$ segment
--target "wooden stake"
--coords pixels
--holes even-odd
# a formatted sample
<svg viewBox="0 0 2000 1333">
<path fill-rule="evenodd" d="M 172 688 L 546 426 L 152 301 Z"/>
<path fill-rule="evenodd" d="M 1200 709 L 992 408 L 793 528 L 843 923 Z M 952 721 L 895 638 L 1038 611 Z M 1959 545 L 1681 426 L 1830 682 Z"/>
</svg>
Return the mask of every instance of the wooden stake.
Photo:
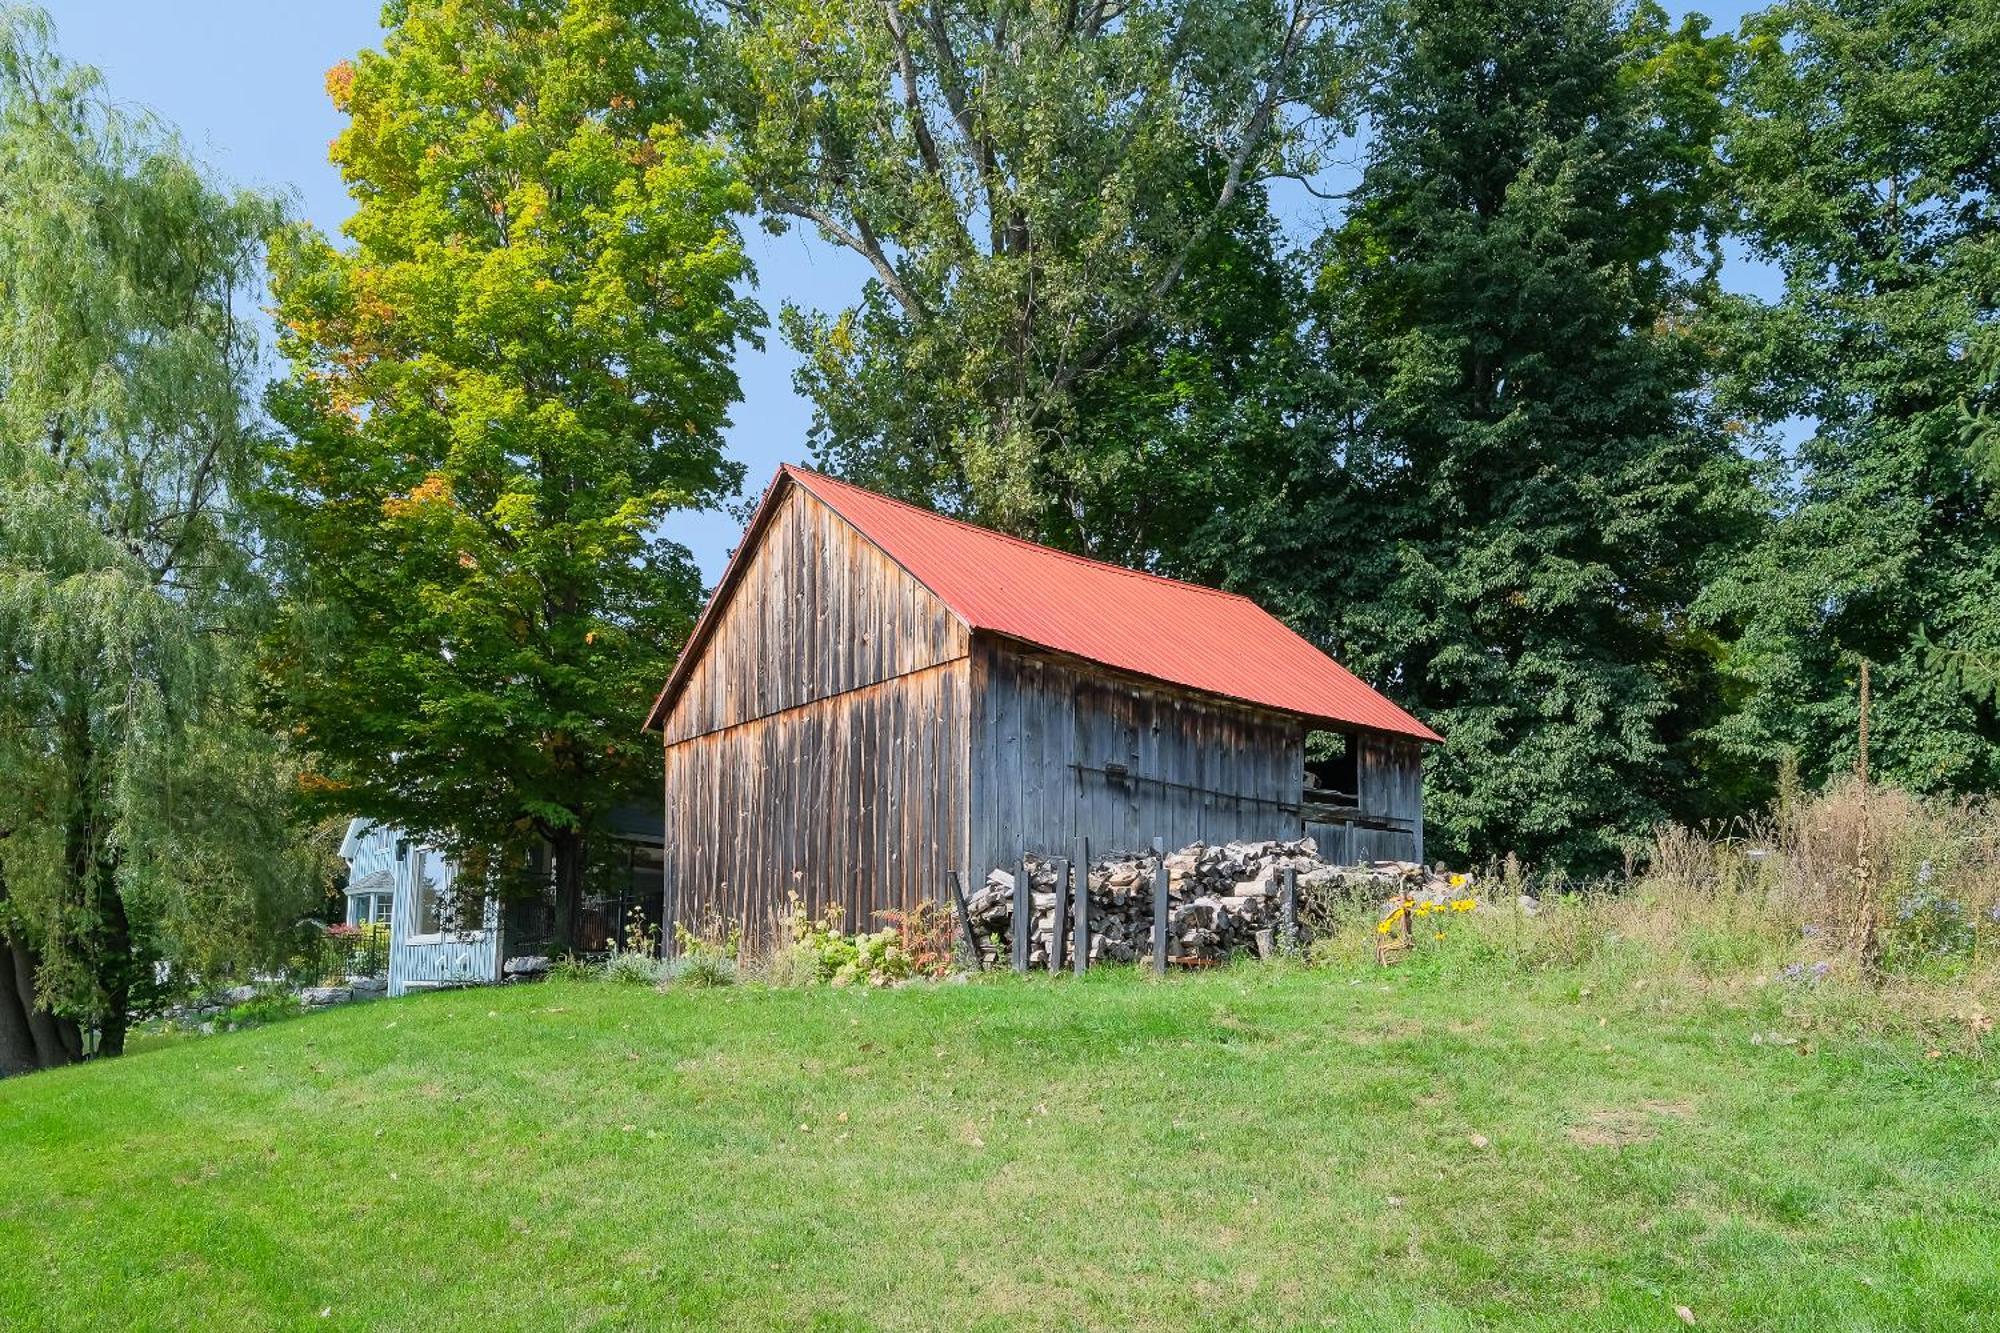
<svg viewBox="0 0 2000 1333">
<path fill-rule="evenodd" d="M 1028 968 L 1029 949 L 1028 936 L 1031 911 L 1029 868 L 1025 851 L 1019 860 L 1015 886 L 1012 939 L 1012 963 L 1014 972 L 1025 974 Z"/>
<path fill-rule="evenodd" d="M 1169 873 L 1164 863 L 1165 847 L 1163 837 L 1154 837 L 1153 843 L 1156 859 L 1153 902 L 1153 968 L 1157 975 L 1164 975 L 1167 967 L 1169 921 L 1170 923 Z"/>
<path fill-rule="evenodd" d="M 1050 938 L 1048 967 L 1052 976 L 1062 969 L 1067 943 L 1070 863 L 1062 858 L 1054 862 L 1055 870 L 1056 896 L 1052 929 Z"/>
<path fill-rule="evenodd" d="M 1871 699 L 1870 661 L 1865 657 L 1860 660 L 1858 756 L 1858 775 L 1865 787 L 1869 780 L 1869 718 Z"/>
<path fill-rule="evenodd" d="M 1090 862 L 1087 838 L 1079 837 L 1075 841 L 1076 899 L 1074 918 L 1074 941 L 1072 959 L 1074 974 L 1082 976 L 1088 967 L 1090 935 L 1090 906 L 1088 892 L 1088 878 Z"/>
<path fill-rule="evenodd" d="M 974 925 L 969 914 L 969 907 L 958 872 L 954 869 L 948 872 L 948 881 L 960 926 L 967 946 L 970 952 L 974 971 L 983 971 L 983 954 Z"/>
</svg>

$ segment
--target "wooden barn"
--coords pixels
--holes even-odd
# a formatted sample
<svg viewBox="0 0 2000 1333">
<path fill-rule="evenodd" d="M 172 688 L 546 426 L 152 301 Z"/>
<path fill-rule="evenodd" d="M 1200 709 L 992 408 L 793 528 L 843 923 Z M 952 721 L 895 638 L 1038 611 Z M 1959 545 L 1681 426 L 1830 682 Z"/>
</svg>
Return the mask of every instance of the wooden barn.
<svg viewBox="0 0 2000 1333">
<path fill-rule="evenodd" d="M 1098 849 L 1314 835 L 1328 860 L 1422 859 L 1421 747 L 1438 736 L 1246 598 L 1085 559 L 950 519 L 804 469 L 786 466 L 772 482 L 647 722 L 665 742 L 665 914 L 688 923 L 715 915 L 760 928 L 796 889 L 812 907 L 838 901 L 851 928 L 875 928 L 875 912 L 948 896 L 947 871 L 972 884 L 1026 851 L 1055 852 L 1083 835 Z M 1315 729 L 1345 736 L 1344 755 L 1308 765 L 1305 737 Z"/>
</svg>

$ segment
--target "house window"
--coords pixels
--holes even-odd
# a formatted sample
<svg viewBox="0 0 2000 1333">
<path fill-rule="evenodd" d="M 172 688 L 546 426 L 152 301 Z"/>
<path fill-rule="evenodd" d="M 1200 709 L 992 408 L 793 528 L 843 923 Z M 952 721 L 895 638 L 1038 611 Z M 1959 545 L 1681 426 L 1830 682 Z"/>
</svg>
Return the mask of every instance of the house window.
<svg viewBox="0 0 2000 1333">
<path fill-rule="evenodd" d="M 393 896 L 388 894 L 378 894 L 369 896 L 366 920 L 370 923 L 387 925 L 390 919 L 393 903 Z"/>
<path fill-rule="evenodd" d="M 420 849 L 411 854 L 411 881 L 415 894 L 415 933 L 419 935 L 432 935 L 442 933 L 439 909 L 439 882 L 425 873 L 426 854 Z"/>
</svg>

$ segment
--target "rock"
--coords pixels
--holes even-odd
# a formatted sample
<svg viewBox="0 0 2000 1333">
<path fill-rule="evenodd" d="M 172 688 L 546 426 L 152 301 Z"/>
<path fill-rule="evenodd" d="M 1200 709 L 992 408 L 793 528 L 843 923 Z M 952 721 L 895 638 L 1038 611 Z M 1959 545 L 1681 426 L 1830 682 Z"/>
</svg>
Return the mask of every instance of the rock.
<svg viewBox="0 0 2000 1333">
<path fill-rule="evenodd" d="M 245 1003 L 257 998 L 258 992 L 256 987 L 247 984 L 233 987 L 223 993 L 223 1000 L 225 1004 L 231 1005 Z"/>
<path fill-rule="evenodd" d="M 351 1001 L 355 996 L 351 988 L 342 986 L 305 987 L 299 994 L 300 1003 L 309 1008 L 325 1007 Z"/>
<path fill-rule="evenodd" d="M 548 972 L 553 964 L 548 957 L 540 955 L 510 957 L 502 962 L 502 977 L 528 977 L 539 976 Z"/>
<path fill-rule="evenodd" d="M 1517 906 L 1524 915 L 1531 917 L 1537 916 L 1539 912 L 1539 904 L 1535 898 L 1527 894 L 1522 894 L 1517 897 Z"/>
</svg>

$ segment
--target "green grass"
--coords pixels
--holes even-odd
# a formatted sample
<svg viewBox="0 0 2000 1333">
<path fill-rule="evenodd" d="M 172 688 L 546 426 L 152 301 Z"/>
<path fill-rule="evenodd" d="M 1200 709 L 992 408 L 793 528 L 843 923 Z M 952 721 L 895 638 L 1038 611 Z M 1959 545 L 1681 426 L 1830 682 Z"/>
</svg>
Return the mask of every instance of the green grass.
<svg viewBox="0 0 2000 1333">
<path fill-rule="evenodd" d="M 1242 967 L 1158 984 L 1127 973 L 897 990 L 680 992 L 566 982 L 365 1005 L 0 1085 L 0 1328 L 647 1328 L 1677 1328 L 1680 1304 L 1706 1329 L 2000 1328 L 2000 1126 L 1993 1066 L 1890 1040 L 1816 1036 L 1808 1049 L 1751 1041 L 1784 1021 L 1777 997 L 1665 1004 L 1641 991 L 1602 1001 L 1560 976 L 1503 983 L 1415 966 L 1388 972 Z"/>
</svg>

